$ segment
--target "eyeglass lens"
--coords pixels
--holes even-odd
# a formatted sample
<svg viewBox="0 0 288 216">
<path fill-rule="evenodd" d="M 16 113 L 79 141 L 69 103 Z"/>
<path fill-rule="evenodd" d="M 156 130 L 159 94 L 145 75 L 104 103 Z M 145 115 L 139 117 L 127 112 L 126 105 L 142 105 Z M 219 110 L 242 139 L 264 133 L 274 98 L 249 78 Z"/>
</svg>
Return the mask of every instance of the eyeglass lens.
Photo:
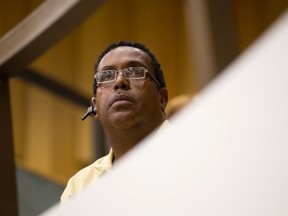
<svg viewBox="0 0 288 216">
<path fill-rule="evenodd" d="M 122 73 L 126 79 L 140 79 L 145 78 L 145 75 L 147 71 L 147 69 L 143 67 L 130 67 L 122 70 L 116 71 L 118 70 L 109 70 L 101 71 L 95 74 L 96 81 L 99 83 L 111 82 L 112 81 L 116 80 L 118 73 Z"/>
</svg>

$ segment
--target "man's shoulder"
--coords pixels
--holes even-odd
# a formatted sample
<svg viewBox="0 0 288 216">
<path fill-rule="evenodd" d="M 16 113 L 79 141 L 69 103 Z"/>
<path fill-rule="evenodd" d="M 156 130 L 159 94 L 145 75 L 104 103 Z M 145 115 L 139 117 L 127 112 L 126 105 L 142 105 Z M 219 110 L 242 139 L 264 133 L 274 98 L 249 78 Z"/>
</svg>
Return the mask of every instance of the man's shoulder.
<svg viewBox="0 0 288 216">
<path fill-rule="evenodd" d="M 83 179 L 97 177 L 97 175 L 101 175 L 105 170 L 109 169 L 112 166 L 113 154 L 111 149 L 109 154 L 105 156 L 100 158 L 93 163 L 85 167 L 76 173 L 71 179 Z"/>
<path fill-rule="evenodd" d="M 71 197 L 80 192 L 85 187 L 99 178 L 100 175 L 110 168 L 111 168 L 113 160 L 113 153 L 112 149 L 111 149 L 108 155 L 105 156 L 97 160 L 93 163 L 77 172 L 74 176 L 70 178 L 66 187 L 61 197 L 61 201 L 62 203 L 67 201 Z"/>
</svg>

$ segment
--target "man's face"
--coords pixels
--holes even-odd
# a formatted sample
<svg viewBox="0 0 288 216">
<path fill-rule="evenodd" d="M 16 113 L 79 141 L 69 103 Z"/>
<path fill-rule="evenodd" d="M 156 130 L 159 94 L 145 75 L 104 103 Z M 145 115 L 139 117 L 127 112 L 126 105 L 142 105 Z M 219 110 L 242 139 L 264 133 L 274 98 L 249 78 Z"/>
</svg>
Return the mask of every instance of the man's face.
<svg viewBox="0 0 288 216">
<path fill-rule="evenodd" d="M 95 94 L 96 98 L 93 102 L 97 109 L 97 114 L 95 118 L 99 120 L 103 128 L 111 127 L 119 129 L 128 129 L 138 124 L 139 125 L 144 123 L 149 125 L 153 121 L 161 121 L 163 118 L 163 112 L 167 102 L 167 93 L 166 89 L 158 89 L 156 82 L 147 75 L 145 79 L 131 80 L 125 78 L 122 73 L 118 73 L 117 79 L 113 82 L 99 84 Z M 143 67 L 147 68 L 150 74 L 155 77 L 153 67 L 152 69 L 150 58 L 146 53 L 139 49 L 127 46 L 123 46 L 114 49 L 107 53 L 100 62 L 98 68 L 98 72 L 109 69 L 118 70 L 122 70 L 128 67 Z"/>
</svg>

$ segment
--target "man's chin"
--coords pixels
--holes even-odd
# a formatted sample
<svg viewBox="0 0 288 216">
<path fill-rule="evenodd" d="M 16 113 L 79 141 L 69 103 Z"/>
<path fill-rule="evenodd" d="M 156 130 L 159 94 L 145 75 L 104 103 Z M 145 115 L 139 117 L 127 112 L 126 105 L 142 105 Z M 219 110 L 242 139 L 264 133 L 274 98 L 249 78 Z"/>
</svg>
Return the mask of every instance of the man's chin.
<svg viewBox="0 0 288 216">
<path fill-rule="evenodd" d="M 137 119 L 138 119 L 136 114 L 131 112 L 132 111 L 119 111 L 119 112 L 111 114 L 110 119 L 111 124 L 112 124 L 116 127 L 120 129 L 128 129 L 132 127 L 136 124 L 137 124 Z"/>
</svg>

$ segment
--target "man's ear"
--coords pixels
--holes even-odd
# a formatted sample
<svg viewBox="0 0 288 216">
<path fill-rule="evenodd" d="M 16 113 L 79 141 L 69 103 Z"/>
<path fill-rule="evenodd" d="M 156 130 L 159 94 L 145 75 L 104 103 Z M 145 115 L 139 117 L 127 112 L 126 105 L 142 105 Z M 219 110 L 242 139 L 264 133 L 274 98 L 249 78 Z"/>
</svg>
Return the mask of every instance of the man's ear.
<svg viewBox="0 0 288 216">
<path fill-rule="evenodd" d="M 92 107 L 93 105 L 93 109 L 95 109 L 95 117 L 94 115 L 95 120 L 98 120 L 98 115 L 96 105 L 96 97 L 92 97 L 91 102 Z"/>
<path fill-rule="evenodd" d="M 168 92 L 166 88 L 161 88 L 160 91 L 160 97 L 161 111 L 165 114 L 163 115 L 167 115 L 165 113 L 165 109 L 168 102 Z"/>
</svg>

